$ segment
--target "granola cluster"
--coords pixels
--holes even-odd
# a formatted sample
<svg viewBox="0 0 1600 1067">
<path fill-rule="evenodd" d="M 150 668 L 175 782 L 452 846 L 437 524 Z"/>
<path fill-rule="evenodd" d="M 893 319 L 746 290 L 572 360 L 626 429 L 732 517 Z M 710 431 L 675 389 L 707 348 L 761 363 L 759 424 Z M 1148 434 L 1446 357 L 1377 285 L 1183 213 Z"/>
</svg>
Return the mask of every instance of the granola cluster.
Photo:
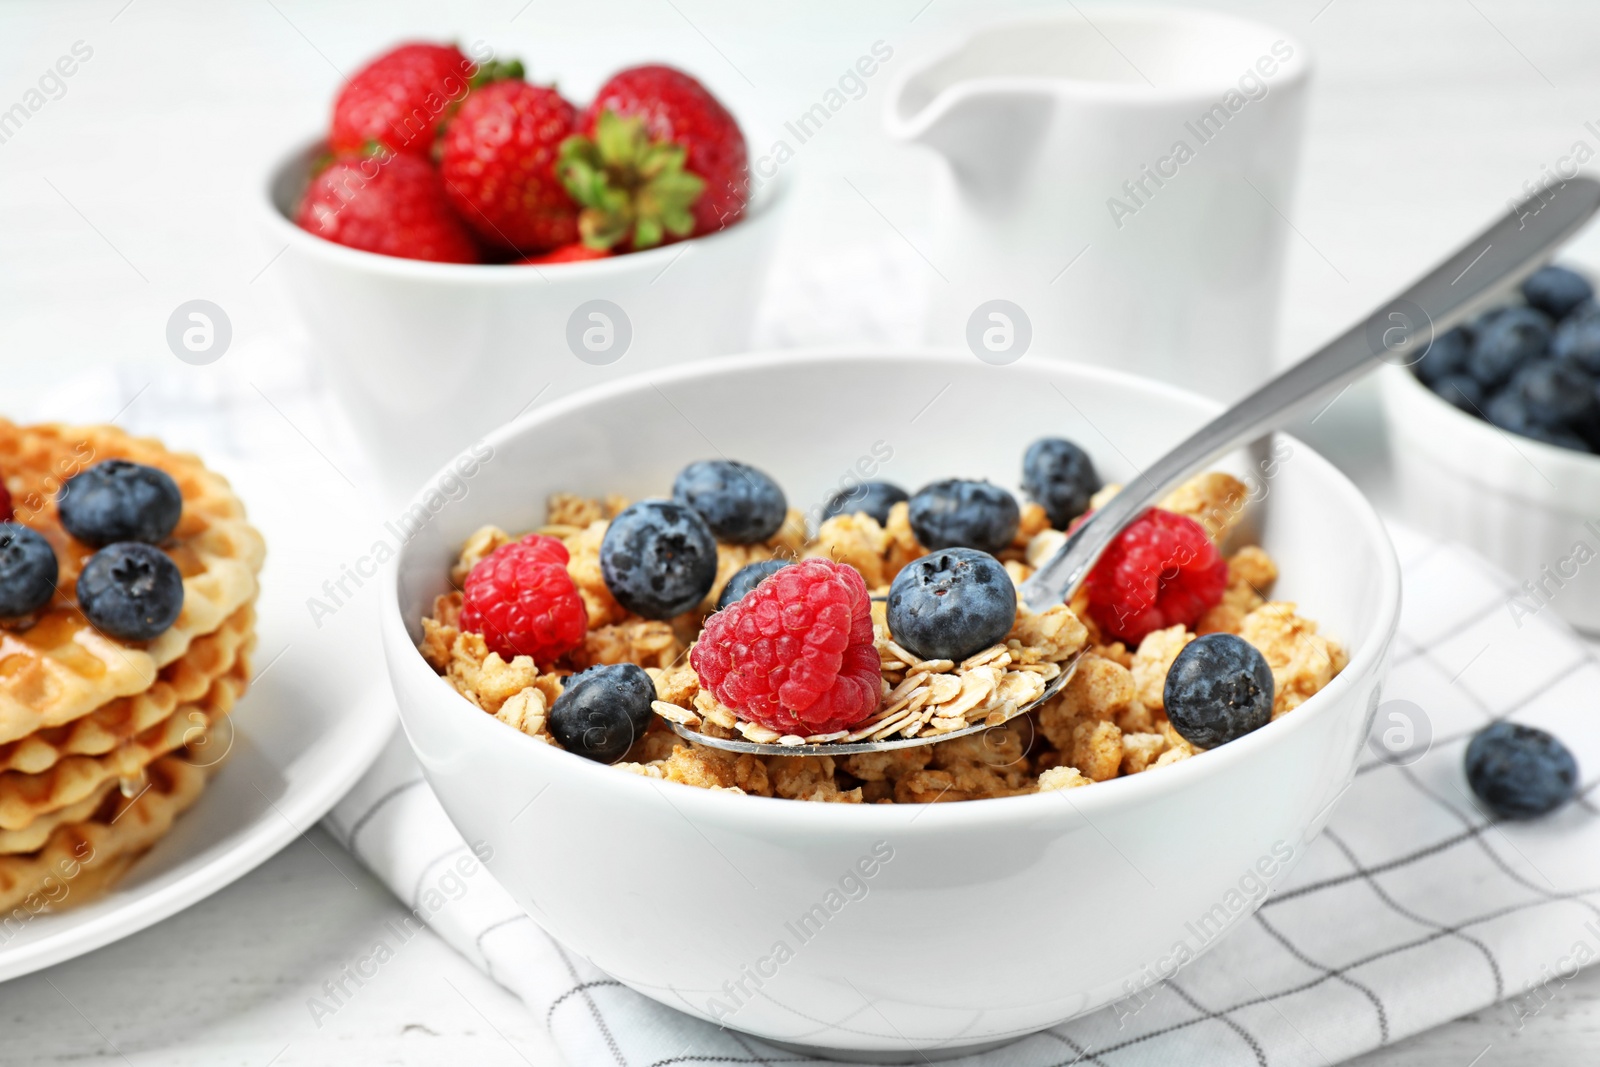
<svg viewBox="0 0 1600 1067">
<path fill-rule="evenodd" d="M 561 538 L 571 557 L 567 568 L 589 612 L 589 632 L 582 646 L 555 664 L 540 665 L 523 655 L 508 662 L 487 648 L 481 635 L 460 630 L 461 585 L 473 565 L 513 536 L 490 526 L 469 537 L 450 576 L 458 591 L 440 596 L 423 624 L 423 657 L 473 705 L 542 742 L 554 744 L 546 717 L 569 674 L 599 664 L 635 663 L 655 681 L 657 719 L 616 767 L 641 776 L 751 795 L 837 803 L 916 803 L 987 798 L 1071 788 L 1164 766 L 1197 754 L 1168 721 L 1162 701 L 1166 675 L 1178 653 L 1199 634 L 1234 633 L 1260 650 L 1271 668 L 1276 688 L 1273 718 L 1293 710 L 1330 681 L 1346 663 L 1344 651 L 1287 603 L 1267 599 L 1278 569 L 1263 549 L 1245 545 L 1229 555 L 1229 582 L 1222 599 L 1190 630 L 1180 625 L 1150 633 L 1134 649 L 1103 637 L 1078 601 L 1036 614 L 1022 607 L 1007 639 L 960 662 L 921 659 L 896 643 L 886 624 L 882 596 L 899 570 L 926 552 L 912 533 L 904 502 L 893 506 L 885 526 L 861 512 L 830 518 L 808 539 L 802 514 L 794 510 L 772 539 L 752 546 L 719 544 L 717 582 L 699 608 L 664 623 L 629 614 L 609 593 L 600 572 L 599 551 L 608 523 L 628 501 L 558 494 L 549 500 L 547 523 L 534 532 Z M 874 594 L 874 636 L 882 670 L 882 704 L 872 719 L 853 730 L 807 737 L 785 736 L 739 718 L 701 687 L 686 654 L 729 578 L 751 561 L 822 556 L 857 568 Z M 668 719 L 716 736 L 790 745 L 938 735 L 988 721 L 995 728 L 927 746 L 852 755 L 755 756 L 692 743 L 671 732 Z M 1169 496 L 1160 506 L 1195 518 L 1220 547 L 1237 530 L 1248 496 L 1245 485 L 1227 474 L 1201 474 Z M 1025 505 L 1016 541 L 1000 557 L 1018 585 L 1061 546 L 1065 534 L 1051 527 L 1042 507 Z M 1032 714 L 1012 718 L 1017 708 L 1038 698 L 1080 650 L 1076 671 L 1056 696 Z M 1092 502 L 1102 507 L 1118 489 L 1108 485 Z"/>
</svg>

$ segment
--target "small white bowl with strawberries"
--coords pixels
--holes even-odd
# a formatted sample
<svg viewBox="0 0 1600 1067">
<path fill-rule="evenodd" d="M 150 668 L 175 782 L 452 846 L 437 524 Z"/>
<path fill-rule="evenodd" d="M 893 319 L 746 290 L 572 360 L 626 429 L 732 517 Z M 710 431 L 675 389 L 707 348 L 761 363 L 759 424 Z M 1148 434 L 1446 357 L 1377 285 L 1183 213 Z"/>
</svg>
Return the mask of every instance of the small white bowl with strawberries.
<svg viewBox="0 0 1600 1067">
<path fill-rule="evenodd" d="M 372 60 L 340 89 L 327 133 L 281 159 L 267 178 L 260 214 L 275 261 L 270 269 L 389 489 L 408 488 L 458 449 L 534 404 L 595 383 L 747 347 L 782 200 L 783 182 L 751 183 L 745 134 L 730 110 L 691 75 L 664 65 L 635 66 L 615 73 L 583 107 L 524 77 L 521 62 L 496 60 L 487 48 L 408 42 Z"/>
</svg>

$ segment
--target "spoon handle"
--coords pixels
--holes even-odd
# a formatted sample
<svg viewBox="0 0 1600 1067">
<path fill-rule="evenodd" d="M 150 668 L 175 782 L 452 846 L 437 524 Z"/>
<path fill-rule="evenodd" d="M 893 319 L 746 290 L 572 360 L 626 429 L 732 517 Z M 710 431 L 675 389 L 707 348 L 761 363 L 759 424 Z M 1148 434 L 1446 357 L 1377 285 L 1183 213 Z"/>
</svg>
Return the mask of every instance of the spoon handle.
<svg viewBox="0 0 1600 1067">
<path fill-rule="evenodd" d="M 1509 285 L 1531 273 L 1600 208 L 1600 182 L 1582 174 L 1520 204 L 1362 322 L 1232 406 L 1145 469 L 1071 534 L 1061 549 L 1023 584 L 1022 594 L 1030 609 L 1040 611 L 1069 599 L 1109 543 L 1139 515 L 1177 485 L 1227 453 L 1281 426 L 1292 415 L 1318 400 L 1330 401 L 1381 361 L 1410 364 L 1437 336 L 1471 316 Z"/>
</svg>

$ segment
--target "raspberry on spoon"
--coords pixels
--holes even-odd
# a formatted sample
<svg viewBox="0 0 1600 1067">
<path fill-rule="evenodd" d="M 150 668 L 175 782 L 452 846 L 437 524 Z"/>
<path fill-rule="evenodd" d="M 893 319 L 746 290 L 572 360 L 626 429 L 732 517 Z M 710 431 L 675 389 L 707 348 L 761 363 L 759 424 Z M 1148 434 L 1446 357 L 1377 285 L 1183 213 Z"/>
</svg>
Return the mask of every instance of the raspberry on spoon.
<svg viewBox="0 0 1600 1067">
<path fill-rule="evenodd" d="M 874 642 L 869 597 L 863 578 L 850 566 L 814 557 L 777 570 L 737 602 L 710 616 L 689 657 L 703 687 L 746 719 L 782 733 L 804 736 L 846 729 L 868 718 L 879 707 L 881 670 Z"/>
</svg>

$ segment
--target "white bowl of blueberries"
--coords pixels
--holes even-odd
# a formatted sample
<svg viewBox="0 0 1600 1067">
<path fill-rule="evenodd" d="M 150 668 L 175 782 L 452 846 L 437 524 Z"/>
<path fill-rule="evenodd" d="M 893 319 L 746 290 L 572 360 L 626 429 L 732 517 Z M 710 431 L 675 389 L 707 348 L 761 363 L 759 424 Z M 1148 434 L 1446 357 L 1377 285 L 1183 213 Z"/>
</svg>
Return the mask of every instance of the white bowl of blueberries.
<svg viewBox="0 0 1600 1067">
<path fill-rule="evenodd" d="M 1562 266 L 1546 266 L 1529 277 L 1508 299 L 1469 324 L 1440 335 L 1409 368 L 1395 368 L 1384 376 L 1384 394 L 1398 488 L 1409 521 L 1436 536 L 1466 542 L 1507 570 L 1517 585 L 1507 603 L 1510 611 L 1531 614 L 1549 607 L 1583 630 L 1600 631 L 1600 505 L 1600 306 L 1590 282 L 1580 273 Z"/>
</svg>

